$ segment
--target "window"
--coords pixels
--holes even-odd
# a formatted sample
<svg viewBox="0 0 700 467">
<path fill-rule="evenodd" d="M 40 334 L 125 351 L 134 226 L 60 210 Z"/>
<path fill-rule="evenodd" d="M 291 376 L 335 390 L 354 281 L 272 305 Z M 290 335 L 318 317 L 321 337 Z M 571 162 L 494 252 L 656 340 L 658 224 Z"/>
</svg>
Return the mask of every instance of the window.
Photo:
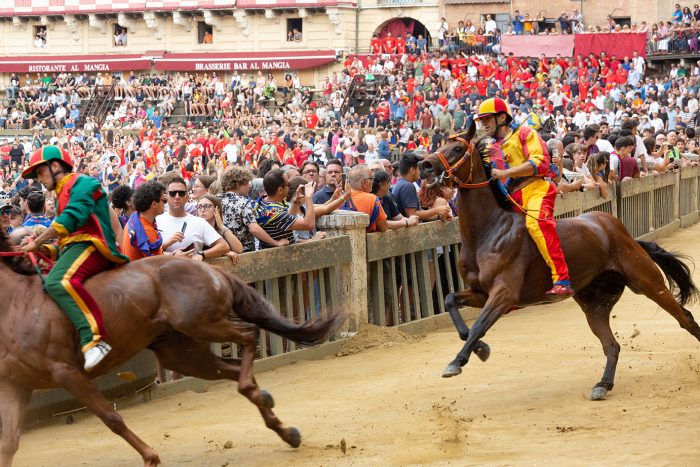
<svg viewBox="0 0 700 467">
<path fill-rule="evenodd" d="M 33 31 L 34 33 L 33 44 L 35 48 L 46 48 L 47 44 L 47 33 L 46 35 L 47 30 L 46 26 L 42 25 L 38 26 L 34 26 Z"/>
<path fill-rule="evenodd" d="M 288 18 L 287 21 L 287 42 L 301 42 L 303 38 L 303 22 L 302 18 Z"/>
<path fill-rule="evenodd" d="M 127 32 L 127 28 L 122 27 L 117 24 L 114 24 L 113 37 L 114 43 L 112 44 L 116 47 L 123 47 L 127 45 L 127 40 L 128 36 Z"/>
<path fill-rule="evenodd" d="M 490 13 L 488 14 L 481 14 L 481 22 L 480 26 L 476 26 L 477 31 L 479 27 L 486 32 L 493 34 L 497 28 L 500 31 L 507 31 L 511 23 L 511 19 L 509 14 Z"/>
<path fill-rule="evenodd" d="M 622 26 L 620 27 L 628 26 L 626 27 L 631 27 L 631 17 L 627 16 L 615 16 L 611 18 L 615 21 L 616 24 Z"/>
<path fill-rule="evenodd" d="M 208 25 L 203 21 L 199 21 L 197 24 L 198 44 L 213 44 L 213 30 L 212 26 Z"/>
</svg>

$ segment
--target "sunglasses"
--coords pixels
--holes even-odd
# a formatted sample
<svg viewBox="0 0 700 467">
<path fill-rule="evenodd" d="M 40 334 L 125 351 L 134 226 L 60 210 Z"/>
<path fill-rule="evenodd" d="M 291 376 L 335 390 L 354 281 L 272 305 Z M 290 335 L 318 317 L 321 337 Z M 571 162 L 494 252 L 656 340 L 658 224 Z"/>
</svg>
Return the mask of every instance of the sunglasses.
<svg viewBox="0 0 700 467">
<path fill-rule="evenodd" d="M 197 206 L 197 210 L 202 211 L 214 208 L 214 205 L 212 204 L 201 204 Z"/>
<path fill-rule="evenodd" d="M 169 196 L 174 198 L 175 196 L 184 197 L 187 193 L 187 191 L 185 190 L 171 190 L 173 191 L 168 191 Z"/>
</svg>

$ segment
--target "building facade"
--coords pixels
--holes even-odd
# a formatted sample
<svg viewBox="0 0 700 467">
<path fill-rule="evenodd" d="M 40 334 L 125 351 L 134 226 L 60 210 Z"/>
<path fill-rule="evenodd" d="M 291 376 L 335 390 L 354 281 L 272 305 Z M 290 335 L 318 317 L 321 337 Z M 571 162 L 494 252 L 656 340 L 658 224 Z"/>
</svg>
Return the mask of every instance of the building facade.
<svg viewBox="0 0 700 467">
<path fill-rule="evenodd" d="M 222 72 L 268 70 L 277 74 L 293 70 L 299 73 L 302 83 L 312 86 L 338 66 L 340 56 L 345 53 L 368 50 L 371 36 L 398 21 L 407 29 L 418 31 L 429 37 L 435 34 L 440 19 L 438 2 L 382 0 L 362 1 L 323 0 L 317 3 L 300 0 L 187 0 L 176 2 L 132 0 L 63 0 L 7 0 L 0 5 L 0 70 L 4 82 L 9 78 L 9 73 L 121 71 L 134 70 L 143 72 L 200 71 L 218 71 Z"/>
<path fill-rule="evenodd" d="M 533 20 L 540 15 L 550 19 L 558 18 L 563 12 L 571 16 L 574 9 L 582 13 L 585 25 L 598 25 L 602 27 L 607 23 L 608 17 L 612 17 L 617 23 L 630 25 L 635 24 L 640 25 L 642 21 L 646 21 L 649 26 L 654 22 L 663 21 L 670 21 L 676 3 L 692 8 L 694 4 L 665 0 L 551 0 L 547 2 L 537 2 L 530 0 L 444 0 L 444 14 L 451 26 L 461 20 L 465 21 L 469 19 L 473 24 L 480 24 L 487 14 L 491 15 L 503 31 L 507 30 L 507 22 L 516 9 L 522 14 L 528 13 Z"/>
</svg>

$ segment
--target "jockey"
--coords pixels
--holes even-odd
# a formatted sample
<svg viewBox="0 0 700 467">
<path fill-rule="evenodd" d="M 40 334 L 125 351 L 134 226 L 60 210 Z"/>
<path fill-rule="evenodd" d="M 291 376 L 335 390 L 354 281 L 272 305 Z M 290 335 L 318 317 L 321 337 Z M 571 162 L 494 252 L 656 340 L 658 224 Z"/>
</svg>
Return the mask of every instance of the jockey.
<svg viewBox="0 0 700 467">
<path fill-rule="evenodd" d="M 486 133 L 496 139 L 488 150 L 490 154 L 501 153 L 506 162 L 492 169 L 492 177 L 502 182 L 510 179 L 509 186 L 513 197 L 522 207 L 526 215 L 526 228 L 552 273 L 553 287 L 545 293 L 547 298 L 554 301 L 567 298 L 575 293 L 571 286 L 567 265 L 561 247 L 554 218 L 554 206 L 557 193 L 556 185 L 544 178 L 554 176 L 550 168 L 549 154 L 544 143 L 535 130 L 525 125 L 514 128 L 509 127 L 513 119 L 509 105 L 500 98 L 487 99 L 480 105 L 475 119 Z"/>
<path fill-rule="evenodd" d="M 58 256 L 55 264 L 46 278 L 45 291 L 62 309 L 78 331 L 81 347 L 85 360 L 84 369 L 89 371 L 99 364 L 112 348 L 103 340 L 105 333 L 100 309 L 83 285 L 88 278 L 117 264 L 128 262 L 128 258 L 121 254 L 116 244 L 107 194 L 97 179 L 82 174 L 72 173 L 73 163 L 68 152 L 57 146 L 45 146 L 32 154 L 29 166 L 22 173 L 23 178 L 37 178 L 47 190 L 54 190 L 57 195 L 56 217 L 50 227 L 33 240 L 22 246 L 24 252 L 36 251 L 42 244 L 54 256 Z M 58 252 L 51 246 L 45 244 L 58 236 Z"/>
</svg>

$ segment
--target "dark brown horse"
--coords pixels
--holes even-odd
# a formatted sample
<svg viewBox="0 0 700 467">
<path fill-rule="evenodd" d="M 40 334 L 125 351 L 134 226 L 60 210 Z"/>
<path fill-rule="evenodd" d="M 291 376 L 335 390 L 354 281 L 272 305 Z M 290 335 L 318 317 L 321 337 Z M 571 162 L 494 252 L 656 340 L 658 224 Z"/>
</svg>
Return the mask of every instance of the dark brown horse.
<svg viewBox="0 0 700 467">
<path fill-rule="evenodd" d="M 460 252 L 459 269 L 467 289 L 447 296 L 445 304 L 465 344 L 463 348 L 443 372 L 444 377 L 459 375 L 473 351 L 485 361 L 490 351 L 480 340 L 501 316 L 513 308 L 547 302 L 544 294 L 552 285 L 550 271 L 527 232 L 524 215 L 520 212 L 506 210 L 499 205 L 489 182 L 490 167 L 482 161 L 478 147 L 470 142 L 476 133 L 473 125 L 465 134 L 454 136 L 435 153 L 427 156 L 420 166 L 422 179 L 427 183 L 444 183 L 459 186 L 459 217 L 462 247 Z M 683 307 L 698 295 L 687 265 L 654 243 L 635 241 L 617 218 L 603 212 L 591 212 L 575 218 L 557 221 L 557 228 L 576 294 L 572 297 L 584 311 L 590 328 L 600 341 L 607 360 L 602 379 L 593 387 L 592 400 L 604 399 L 613 386 L 620 348 L 609 325 L 609 314 L 627 286 L 635 293 L 645 295 L 673 316 L 683 328 L 700 340 L 700 328 L 689 311 Z M 476 307 L 483 309 L 470 332 L 457 311 L 460 306 Z M 657 265 L 661 268 L 669 284 L 667 288 Z M 675 299 L 671 290 L 677 290 Z"/>
<path fill-rule="evenodd" d="M 296 324 L 284 318 L 254 290 L 229 273 L 191 260 L 160 256 L 144 259 L 98 275 L 87 282 L 87 288 L 101 306 L 108 335 L 107 340 L 113 349 L 92 374 L 85 373 L 77 334 L 65 315 L 42 290 L 40 281 L 25 260 L 16 258 L 0 258 L 0 282 L 2 289 L 0 304 L 0 417 L 2 424 L 2 439 L 0 449 L 0 467 L 9 467 L 18 446 L 27 404 L 34 389 L 62 387 L 93 412 L 115 433 L 121 436 L 141 455 L 146 466 L 156 466 L 160 461 L 156 452 L 127 427 L 121 417 L 96 388 L 91 379 L 107 372 L 147 347 L 155 352 L 163 366 L 177 372 L 207 380 L 229 379 L 238 381 L 238 390 L 258 407 L 266 425 L 293 447 L 300 446 L 301 438 L 298 429 L 285 426 L 271 410 L 274 404 L 271 395 L 258 387 L 252 373 L 259 327 L 305 345 L 318 344 L 338 328 L 346 318 L 344 312 L 313 319 L 302 324 Z M 242 346 L 242 359 L 223 359 L 210 352 L 210 342 L 236 342 Z M 0 251 L 11 251 L 7 236 L 0 231 Z"/>
</svg>

